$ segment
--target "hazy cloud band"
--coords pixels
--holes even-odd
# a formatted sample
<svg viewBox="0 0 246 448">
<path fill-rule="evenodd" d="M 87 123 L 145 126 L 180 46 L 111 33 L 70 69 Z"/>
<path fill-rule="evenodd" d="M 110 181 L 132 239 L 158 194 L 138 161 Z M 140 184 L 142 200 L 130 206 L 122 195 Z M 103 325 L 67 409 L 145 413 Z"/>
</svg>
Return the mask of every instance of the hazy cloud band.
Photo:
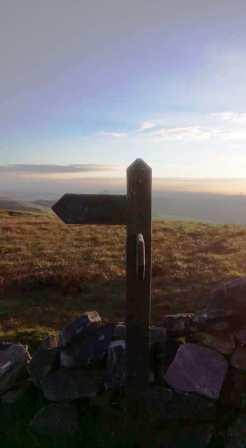
<svg viewBox="0 0 246 448">
<path fill-rule="evenodd" d="M 18 164 L 14 165 L 0 165 L 0 173 L 13 173 L 36 174 L 62 174 L 85 173 L 116 171 L 119 167 L 111 165 L 93 164 L 86 164 L 64 165 L 40 164 Z"/>
</svg>

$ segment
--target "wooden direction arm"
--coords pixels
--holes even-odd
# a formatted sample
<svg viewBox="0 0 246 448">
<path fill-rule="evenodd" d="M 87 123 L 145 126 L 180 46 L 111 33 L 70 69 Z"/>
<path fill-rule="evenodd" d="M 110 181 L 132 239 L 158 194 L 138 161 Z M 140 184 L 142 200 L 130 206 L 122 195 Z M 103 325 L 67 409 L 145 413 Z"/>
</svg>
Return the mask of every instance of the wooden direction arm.
<svg viewBox="0 0 246 448">
<path fill-rule="evenodd" d="M 87 194 L 83 195 L 77 194 L 65 194 L 52 208 L 55 213 L 59 216 L 62 221 L 67 224 L 80 224 L 123 225 L 127 224 L 127 199 L 125 195 L 99 195 Z"/>
</svg>

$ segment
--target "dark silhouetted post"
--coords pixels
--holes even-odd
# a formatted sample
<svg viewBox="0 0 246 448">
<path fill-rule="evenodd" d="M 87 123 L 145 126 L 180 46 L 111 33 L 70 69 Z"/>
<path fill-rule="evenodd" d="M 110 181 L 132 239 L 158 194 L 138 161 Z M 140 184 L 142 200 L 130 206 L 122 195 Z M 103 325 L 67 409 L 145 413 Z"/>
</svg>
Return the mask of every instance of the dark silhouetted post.
<svg viewBox="0 0 246 448">
<path fill-rule="evenodd" d="M 128 407 L 133 407 L 135 403 L 147 387 L 149 376 L 149 335 L 151 292 L 151 233 L 152 223 L 151 208 L 152 172 L 150 167 L 142 160 L 138 159 L 127 169 L 127 302 L 126 306 L 127 330 L 127 397 Z"/>
<path fill-rule="evenodd" d="M 144 161 L 138 159 L 127 169 L 127 195 L 88 195 L 66 194 L 53 206 L 54 212 L 67 224 L 88 224 L 127 225 L 127 298 L 126 309 L 127 331 L 127 396 L 128 408 L 139 409 L 135 405 L 148 385 L 149 369 L 149 332 L 150 310 L 151 276 L 151 191 L 152 178 L 151 169 Z"/>
</svg>

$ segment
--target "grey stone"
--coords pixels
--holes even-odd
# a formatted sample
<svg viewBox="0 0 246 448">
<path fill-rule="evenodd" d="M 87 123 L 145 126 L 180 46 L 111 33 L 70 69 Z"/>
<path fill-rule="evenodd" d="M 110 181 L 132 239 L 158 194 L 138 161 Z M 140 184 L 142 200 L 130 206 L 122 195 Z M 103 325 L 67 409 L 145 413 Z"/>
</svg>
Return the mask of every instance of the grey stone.
<svg viewBox="0 0 246 448">
<path fill-rule="evenodd" d="M 177 352 L 174 360 L 167 370 L 165 377 L 166 382 L 177 391 L 192 392 L 217 400 L 219 398 L 221 389 L 228 369 L 228 363 L 222 355 L 206 347 L 191 343 L 187 343 L 182 345 L 181 345 Z"/>
<path fill-rule="evenodd" d="M 159 325 L 164 327 L 167 331 L 168 335 L 176 337 L 183 336 L 184 336 L 193 332 L 196 330 L 196 327 L 193 320 L 194 314 L 190 313 L 184 313 L 182 314 L 165 315 L 161 322 L 160 321 Z"/>
<path fill-rule="evenodd" d="M 111 342 L 108 349 L 107 368 L 105 376 L 104 383 L 106 389 L 111 389 L 115 390 L 121 389 L 125 386 L 126 378 L 126 344 L 125 340 L 118 340 Z"/>
<path fill-rule="evenodd" d="M 234 352 L 230 360 L 231 365 L 235 368 L 241 370 L 246 371 L 246 347 L 242 346 L 238 346 Z"/>
<path fill-rule="evenodd" d="M 37 387 L 41 387 L 41 383 L 48 374 L 54 370 L 58 369 L 59 365 L 60 357 L 60 350 L 57 346 L 57 348 L 49 348 L 51 349 L 40 348 L 34 353 L 31 361 L 28 368 L 30 376 L 33 382 Z"/>
<path fill-rule="evenodd" d="M 67 326 L 60 332 L 59 339 L 61 346 L 65 347 L 68 344 L 72 341 L 72 339 L 79 335 L 84 334 L 85 334 L 86 330 L 91 327 L 96 327 L 101 324 L 101 318 L 97 312 L 95 311 L 90 311 L 82 314 L 79 318 L 75 320 Z"/>
<path fill-rule="evenodd" d="M 150 344 L 153 345 L 157 344 L 163 348 L 164 350 L 166 346 L 167 336 L 167 330 L 161 325 L 155 325 L 149 327 L 149 332 Z M 123 322 L 120 322 L 115 325 L 113 333 L 113 339 L 116 340 L 125 340 L 126 338 L 127 331 L 126 326 Z"/>
<path fill-rule="evenodd" d="M 61 367 L 75 368 L 79 368 L 86 365 L 89 365 L 98 361 L 102 361 L 106 358 L 107 352 L 109 345 L 112 340 L 113 336 L 114 326 L 111 324 L 107 324 L 101 326 L 97 328 L 93 328 L 93 330 L 85 334 L 80 335 L 75 339 L 65 348 L 61 350 L 60 359 Z"/>
<path fill-rule="evenodd" d="M 0 394 L 4 393 L 17 384 L 26 377 L 27 373 L 27 365 L 30 360 L 30 355 L 27 347 L 21 344 L 4 343 L 0 343 Z"/>
<path fill-rule="evenodd" d="M 120 322 L 116 324 L 114 328 L 113 339 L 118 340 L 126 339 L 126 326 L 124 322 Z"/>
<path fill-rule="evenodd" d="M 32 431 L 40 435 L 47 435 L 51 436 L 56 437 L 67 435 L 79 431 L 79 418 L 77 409 L 75 405 L 71 403 L 53 403 L 43 408 L 35 415 L 30 424 Z"/>
<path fill-rule="evenodd" d="M 42 380 L 41 387 L 45 398 L 51 401 L 70 401 L 81 398 L 88 398 L 96 396 L 100 388 L 102 373 L 100 372 L 89 369 L 67 369 L 63 368 L 49 374 Z"/>
</svg>

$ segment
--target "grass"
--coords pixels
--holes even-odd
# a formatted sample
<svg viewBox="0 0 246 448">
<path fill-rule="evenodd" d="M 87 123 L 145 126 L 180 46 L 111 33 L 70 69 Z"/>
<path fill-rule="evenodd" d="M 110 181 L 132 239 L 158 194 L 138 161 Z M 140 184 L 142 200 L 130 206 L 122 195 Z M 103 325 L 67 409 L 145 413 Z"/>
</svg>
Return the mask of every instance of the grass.
<svg viewBox="0 0 246 448">
<path fill-rule="evenodd" d="M 16 339 L 36 345 L 45 334 L 54 332 L 85 310 L 95 309 L 106 319 L 123 320 L 125 312 L 125 228 L 120 226 L 65 226 L 52 214 L 0 212 L 0 339 Z M 157 221 L 153 223 L 153 271 L 152 294 L 152 321 L 160 319 L 166 313 L 195 311 L 203 306 L 209 290 L 219 282 L 246 274 L 246 227 L 234 225 L 223 226 L 189 222 Z"/>
</svg>

